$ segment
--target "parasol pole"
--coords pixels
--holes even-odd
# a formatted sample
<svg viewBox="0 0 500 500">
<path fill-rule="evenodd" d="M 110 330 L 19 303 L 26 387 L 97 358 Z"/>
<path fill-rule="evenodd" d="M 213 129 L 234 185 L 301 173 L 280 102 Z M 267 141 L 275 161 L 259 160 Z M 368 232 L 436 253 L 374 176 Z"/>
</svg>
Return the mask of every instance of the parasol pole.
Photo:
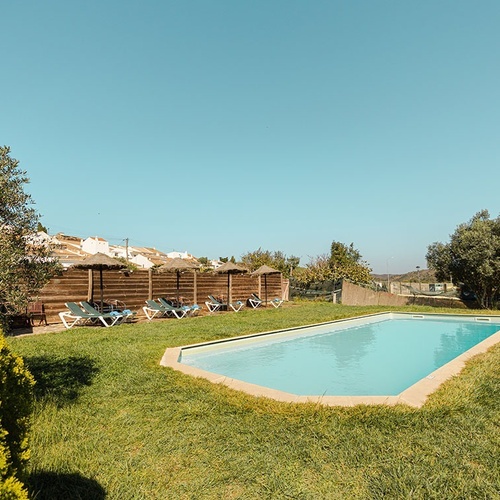
<svg viewBox="0 0 500 500">
<path fill-rule="evenodd" d="M 102 265 L 99 269 L 100 277 L 100 294 L 101 308 L 101 312 L 103 312 L 103 276 Z"/>
<path fill-rule="evenodd" d="M 93 302 L 94 286 L 93 275 L 93 271 L 90 267 L 88 270 L 88 282 L 87 301 Z"/>
</svg>

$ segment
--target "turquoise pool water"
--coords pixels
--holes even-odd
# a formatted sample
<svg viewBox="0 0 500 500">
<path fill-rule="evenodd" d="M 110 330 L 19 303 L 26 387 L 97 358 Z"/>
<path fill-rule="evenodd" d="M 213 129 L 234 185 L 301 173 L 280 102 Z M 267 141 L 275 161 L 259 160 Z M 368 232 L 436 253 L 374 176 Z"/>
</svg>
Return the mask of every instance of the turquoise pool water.
<svg viewBox="0 0 500 500">
<path fill-rule="evenodd" d="M 500 324 L 463 318 L 443 319 L 416 316 L 403 319 L 372 319 L 366 324 L 337 323 L 290 332 L 281 335 L 273 334 L 251 339 L 224 342 L 219 344 L 183 349 L 181 363 L 225 376 L 297 395 L 359 396 L 366 395 L 396 395 L 475 345 L 500 330 Z"/>
</svg>

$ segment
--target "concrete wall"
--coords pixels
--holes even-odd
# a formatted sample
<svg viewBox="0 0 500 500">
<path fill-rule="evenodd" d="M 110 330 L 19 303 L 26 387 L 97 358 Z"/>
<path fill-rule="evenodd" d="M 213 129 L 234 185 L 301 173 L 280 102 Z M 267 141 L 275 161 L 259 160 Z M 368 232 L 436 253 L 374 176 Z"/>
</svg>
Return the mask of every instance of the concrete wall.
<svg viewBox="0 0 500 500">
<path fill-rule="evenodd" d="M 396 295 L 386 292 L 377 292 L 368 288 L 355 285 L 344 280 L 342 287 L 342 304 L 362 306 L 367 305 L 386 305 L 390 306 L 417 305 L 428 305 L 436 307 L 446 307 L 467 309 L 469 306 L 461 300 L 447 297 L 415 296 L 417 297 L 409 296 Z"/>
</svg>

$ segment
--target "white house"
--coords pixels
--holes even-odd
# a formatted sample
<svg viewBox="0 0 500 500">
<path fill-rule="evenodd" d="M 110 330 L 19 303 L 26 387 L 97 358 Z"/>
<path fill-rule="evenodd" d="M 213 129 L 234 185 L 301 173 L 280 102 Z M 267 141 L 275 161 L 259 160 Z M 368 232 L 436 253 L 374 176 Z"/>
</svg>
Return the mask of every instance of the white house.
<svg viewBox="0 0 500 500">
<path fill-rule="evenodd" d="M 109 255 L 110 251 L 108 242 L 102 238 L 96 236 L 94 237 L 89 237 L 81 242 L 81 249 L 86 252 L 90 254 L 103 253 Z"/>
<path fill-rule="evenodd" d="M 171 251 L 173 252 L 166 253 L 166 255 L 169 259 L 180 258 L 180 259 L 193 260 L 195 259 L 193 255 L 189 254 L 187 251 L 183 252 Z"/>
<path fill-rule="evenodd" d="M 66 235 L 59 233 L 54 236 L 50 236 L 50 243 L 52 251 L 52 255 L 58 258 L 64 269 L 68 268 L 82 261 L 86 257 L 90 255 L 89 253 L 82 250 L 81 247 L 81 239 L 78 237 Z"/>
<path fill-rule="evenodd" d="M 217 268 L 222 266 L 223 264 L 224 263 L 217 259 L 211 259 L 213 260 L 209 260 L 209 264 L 213 269 L 217 269 Z"/>
</svg>

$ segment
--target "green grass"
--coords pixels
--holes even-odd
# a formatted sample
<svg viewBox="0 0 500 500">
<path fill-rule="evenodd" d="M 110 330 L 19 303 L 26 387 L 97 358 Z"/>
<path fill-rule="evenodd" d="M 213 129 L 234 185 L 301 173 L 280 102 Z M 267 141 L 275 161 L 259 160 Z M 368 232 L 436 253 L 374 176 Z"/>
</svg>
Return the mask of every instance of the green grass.
<svg viewBox="0 0 500 500">
<path fill-rule="evenodd" d="M 346 408 L 281 403 L 251 396 L 159 366 L 165 348 L 214 339 L 376 312 L 391 308 L 355 307 L 307 302 L 290 304 L 278 310 L 260 310 L 179 320 L 164 320 L 108 328 L 80 328 L 58 333 L 8 339 L 13 349 L 24 357 L 38 382 L 31 443 L 32 454 L 28 483 L 31 495 L 37 499 L 233 499 L 437 498 L 500 498 L 500 345 L 473 359 L 459 376 L 444 384 L 420 410 L 408 407 L 361 406 Z M 460 312 L 413 306 L 411 311 Z"/>
</svg>

